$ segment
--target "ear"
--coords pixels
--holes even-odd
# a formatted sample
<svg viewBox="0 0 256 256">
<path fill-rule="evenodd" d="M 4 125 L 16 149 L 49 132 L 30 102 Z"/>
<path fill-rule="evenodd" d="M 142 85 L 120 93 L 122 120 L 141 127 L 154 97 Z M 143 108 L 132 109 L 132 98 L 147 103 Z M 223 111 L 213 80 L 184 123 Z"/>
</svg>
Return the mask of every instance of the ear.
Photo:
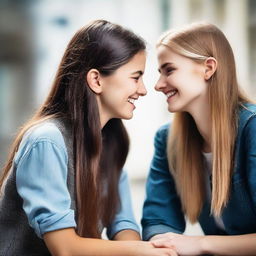
<svg viewBox="0 0 256 256">
<path fill-rule="evenodd" d="M 100 81 L 100 74 L 98 70 L 96 69 L 93 69 L 89 70 L 86 77 L 88 85 L 91 89 L 91 90 L 97 94 L 100 94 L 102 91 L 102 87 Z"/>
<path fill-rule="evenodd" d="M 209 80 L 213 75 L 215 72 L 217 68 L 217 60 L 215 58 L 211 57 L 210 57 L 206 59 L 204 65 L 205 63 L 205 74 L 204 76 L 205 80 Z"/>
</svg>

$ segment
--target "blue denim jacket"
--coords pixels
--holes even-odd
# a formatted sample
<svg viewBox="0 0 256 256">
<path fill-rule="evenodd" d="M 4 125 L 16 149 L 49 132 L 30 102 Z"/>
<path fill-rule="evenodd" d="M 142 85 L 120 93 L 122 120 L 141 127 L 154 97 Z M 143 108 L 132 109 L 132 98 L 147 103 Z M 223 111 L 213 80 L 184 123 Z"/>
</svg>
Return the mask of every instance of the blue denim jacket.
<svg viewBox="0 0 256 256">
<path fill-rule="evenodd" d="M 232 177 L 231 192 L 229 200 L 222 213 L 222 218 L 225 228 L 225 233 L 216 226 L 213 216 L 210 213 L 210 203 L 205 202 L 198 220 L 203 230 L 206 235 L 218 235 L 222 234 L 233 235 L 256 233 L 256 105 L 246 103 L 245 107 L 241 107 L 239 115 L 239 121 L 238 132 L 236 140 L 235 159 L 234 172 Z M 186 225 L 181 206 L 181 202 L 176 190 L 174 181 L 169 171 L 166 152 L 166 142 L 169 128 L 169 124 L 160 128 L 156 134 L 155 139 L 155 150 L 154 157 L 152 161 L 146 187 L 146 199 L 144 203 L 142 223 L 143 231 L 143 239 L 146 240 L 157 234 L 168 232 L 183 233 Z"/>
</svg>

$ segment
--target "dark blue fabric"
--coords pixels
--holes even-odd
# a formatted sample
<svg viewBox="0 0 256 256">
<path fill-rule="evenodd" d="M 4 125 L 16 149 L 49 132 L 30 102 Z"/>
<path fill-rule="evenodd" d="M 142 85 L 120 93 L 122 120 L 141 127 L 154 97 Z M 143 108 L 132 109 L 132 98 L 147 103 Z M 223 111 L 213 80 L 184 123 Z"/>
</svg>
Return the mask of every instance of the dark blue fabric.
<svg viewBox="0 0 256 256">
<path fill-rule="evenodd" d="M 225 226 L 225 234 L 233 235 L 256 233 L 256 105 L 250 104 L 246 104 L 240 108 L 238 132 L 236 140 L 234 173 L 232 177 L 231 192 L 227 206 L 225 207 L 221 216 Z M 170 124 L 161 127 L 156 134 L 154 143 L 155 147 L 155 151 L 146 185 L 146 199 L 144 203 L 142 223 L 143 231 L 143 239 L 147 240 L 154 235 L 167 232 L 183 233 L 185 229 L 185 221 L 181 206 L 181 203 L 176 191 L 174 180 L 169 171 L 166 149 L 166 142 Z M 203 230 L 206 235 L 217 235 L 224 234 L 216 225 L 214 219 L 210 214 L 210 207 L 209 203 L 205 203 L 199 218 L 199 222 Z"/>
</svg>

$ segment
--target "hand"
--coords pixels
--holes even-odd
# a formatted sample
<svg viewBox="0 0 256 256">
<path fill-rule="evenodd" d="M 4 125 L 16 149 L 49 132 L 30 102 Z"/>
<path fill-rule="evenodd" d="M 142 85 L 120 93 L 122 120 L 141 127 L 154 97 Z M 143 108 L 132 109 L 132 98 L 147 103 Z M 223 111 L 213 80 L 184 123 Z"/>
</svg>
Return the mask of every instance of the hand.
<svg viewBox="0 0 256 256">
<path fill-rule="evenodd" d="M 178 256 L 177 252 L 171 248 L 157 248 L 153 246 L 151 242 L 138 242 L 141 243 L 141 244 L 135 247 L 139 250 L 136 251 L 136 255 L 145 256 Z"/>
<path fill-rule="evenodd" d="M 191 255 L 199 255 L 203 253 L 202 250 L 201 242 L 203 237 L 201 236 L 192 236 L 182 235 L 174 233 L 168 232 L 168 233 L 157 235 L 151 238 L 150 242 L 156 247 L 161 248 L 165 247 L 166 248 L 171 248 L 175 250 L 178 254 L 179 255 Z"/>
</svg>

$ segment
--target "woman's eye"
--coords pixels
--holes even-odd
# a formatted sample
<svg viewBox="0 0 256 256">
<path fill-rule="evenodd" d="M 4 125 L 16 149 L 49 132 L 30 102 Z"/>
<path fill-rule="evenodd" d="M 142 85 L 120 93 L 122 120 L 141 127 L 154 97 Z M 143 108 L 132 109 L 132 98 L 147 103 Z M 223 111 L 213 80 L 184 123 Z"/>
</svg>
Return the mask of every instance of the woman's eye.
<svg viewBox="0 0 256 256">
<path fill-rule="evenodd" d="M 166 70 L 166 74 L 168 75 L 172 73 L 175 69 L 173 68 L 169 68 L 167 69 Z"/>
<path fill-rule="evenodd" d="M 138 81 L 140 77 L 133 77 L 134 80 Z"/>
</svg>

